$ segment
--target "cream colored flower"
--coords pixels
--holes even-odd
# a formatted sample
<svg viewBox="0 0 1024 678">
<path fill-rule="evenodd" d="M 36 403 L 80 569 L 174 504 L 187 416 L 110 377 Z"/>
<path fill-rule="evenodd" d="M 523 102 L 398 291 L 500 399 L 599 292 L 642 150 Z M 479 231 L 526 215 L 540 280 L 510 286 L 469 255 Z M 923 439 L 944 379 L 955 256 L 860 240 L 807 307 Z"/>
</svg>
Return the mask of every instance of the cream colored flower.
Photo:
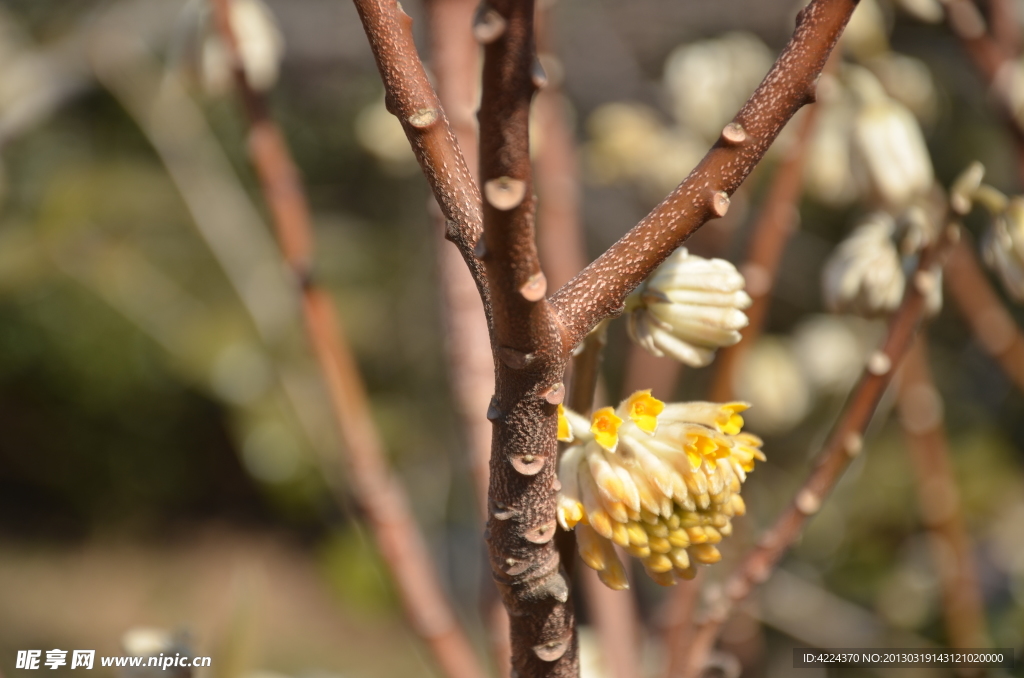
<svg viewBox="0 0 1024 678">
<path fill-rule="evenodd" d="M 896 226 L 892 216 L 879 212 L 868 216 L 865 222 L 856 228 L 834 251 L 823 270 L 823 287 L 826 305 L 834 312 L 851 313 L 869 317 L 893 311 L 901 301 L 905 285 L 905 278 L 897 249 L 893 240 Z"/>
<path fill-rule="evenodd" d="M 557 509 L 558 520 L 564 529 L 576 531 L 579 552 L 584 562 L 597 571 L 603 583 L 616 590 L 629 587 L 615 544 L 641 560 L 649 575 L 661 585 L 673 585 L 677 577 L 693 578 L 696 564 L 711 564 L 722 558 L 715 545 L 732 532 L 731 517 L 745 513 L 745 505 L 739 494 L 742 483 L 754 466 L 754 459 L 764 461 L 760 438 L 741 432 L 746 402 L 719 404 L 703 402 L 665 404 L 651 396 L 649 391 L 636 392 L 615 409 L 605 408 L 594 413 L 590 434 L 577 436 L 577 444 L 563 453 L 557 474 L 561 483 Z"/>
<path fill-rule="evenodd" d="M 745 280 L 731 263 L 718 259 L 707 259 L 689 254 L 685 248 L 679 248 L 627 299 L 628 330 L 632 339 L 655 356 L 669 355 L 683 363 L 696 367 L 709 365 L 718 347 L 733 345 L 741 339 L 740 330 L 749 323 L 742 310 L 750 306 L 751 300 L 744 290 Z"/>
<path fill-rule="evenodd" d="M 666 61 L 664 81 L 670 95 L 676 119 L 686 128 L 694 130 L 709 140 L 716 139 L 733 116 L 743 105 L 762 80 L 774 61 L 771 51 L 756 35 L 734 31 L 716 38 L 694 42 L 680 47 L 673 51 Z"/>
<path fill-rule="evenodd" d="M 857 97 L 860 105 L 854 119 L 852 140 L 854 171 L 869 192 L 886 207 L 893 210 L 903 209 L 930 191 L 934 182 L 934 175 L 931 161 L 919 123 L 907 108 L 886 93 L 880 81 L 864 67 L 847 66 L 846 81 Z"/>
<path fill-rule="evenodd" d="M 230 19 L 244 70 L 249 84 L 255 89 L 263 91 L 271 89 L 278 79 L 280 63 L 284 52 L 284 41 L 273 14 L 261 0 L 230 0 Z M 201 53 L 201 71 L 205 88 L 211 93 L 221 94 L 230 89 L 232 76 L 230 60 L 225 45 L 212 25 L 213 17 L 207 17 L 208 26 Z"/>
</svg>

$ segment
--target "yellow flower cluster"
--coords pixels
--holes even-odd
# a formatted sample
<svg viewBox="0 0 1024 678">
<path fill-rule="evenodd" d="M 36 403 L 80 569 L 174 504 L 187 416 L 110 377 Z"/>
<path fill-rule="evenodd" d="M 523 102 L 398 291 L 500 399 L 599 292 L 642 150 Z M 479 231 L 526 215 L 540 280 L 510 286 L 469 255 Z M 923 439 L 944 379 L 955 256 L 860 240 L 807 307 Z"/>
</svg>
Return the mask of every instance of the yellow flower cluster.
<svg viewBox="0 0 1024 678">
<path fill-rule="evenodd" d="M 675 585 L 677 576 L 688 580 L 696 574 L 695 565 L 716 563 L 722 557 L 715 545 L 731 533 L 731 517 L 745 513 L 745 506 L 739 492 L 747 473 L 753 470 L 755 459 L 764 461 L 760 438 L 741 431 L 746 403 L 737 402 L 722 404 L 703 402 L 665 404 L 646 391 L 636 392 L 614 409 L 608 406 L 593 413 L 588 430 L 584 419 L 571 411 L 559 409 L 559 439 L 577 443 L 563 452 L 557 474 L 561 484 L 556 515 L 564 530 L 575 530 L 582 560 L 598 572 L 602 582 L 614 589 L 628 588 L 627 576 L 612 544 L 617 544 L 642 561 L 648 574 L 660 585 Z"/>
</svg>

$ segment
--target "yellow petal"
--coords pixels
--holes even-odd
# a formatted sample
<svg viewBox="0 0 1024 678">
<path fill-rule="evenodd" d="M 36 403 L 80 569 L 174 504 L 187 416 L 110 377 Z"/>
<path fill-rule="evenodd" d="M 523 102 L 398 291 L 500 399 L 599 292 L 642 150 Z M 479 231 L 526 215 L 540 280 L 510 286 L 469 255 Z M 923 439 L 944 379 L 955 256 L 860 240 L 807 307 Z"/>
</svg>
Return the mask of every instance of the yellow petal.
<svg viewBox="0 0 1024 678">
<path fill-rule="evenodd" d="M 651 389 L 634 392 L 624 404 L 627 415 L 636 425 L 640 429 L 649 434 L 655 434 L 658 424 L 658 415 L 665 409 L 665 403 L 651 396 Z"/>
<path fill-rule="evenodd" d="M 568 420 L 565 415 L 565 411 L 563 405 L 559 403 L 558 408 L 558 425 L 557 440 L 564 442 L 572 442 L 574 439 L 572 428 Z"/>
<path fill-rule="evenodd" d="M 699 544 L 691 547 L 690 552 L 695 561 L 705 564 L 713 564 L 719 562 L 722 556 L 716 547 L 710 544 Z"/>
<path fill-rule="evenodd" d="M 721 405 L 719 415 L 715 421 L 716 427 L 721 431 L 730 435 L 735 435 L 741 432 L 744 421 L 742 417 L 738 414 L 751 406 L 747 403 L 741 402 L 732 402 Z"/>
<path fill-rule="evenodd" d="M 598 410 L 593 414 L 592 419 L 591 430 L 597 443 L 605 449 L 611 452 L 615 451 L 618 441 L 618 429 L 624 421 L 617 416 L 611 407 L 606 407 Z"/>
</svg>

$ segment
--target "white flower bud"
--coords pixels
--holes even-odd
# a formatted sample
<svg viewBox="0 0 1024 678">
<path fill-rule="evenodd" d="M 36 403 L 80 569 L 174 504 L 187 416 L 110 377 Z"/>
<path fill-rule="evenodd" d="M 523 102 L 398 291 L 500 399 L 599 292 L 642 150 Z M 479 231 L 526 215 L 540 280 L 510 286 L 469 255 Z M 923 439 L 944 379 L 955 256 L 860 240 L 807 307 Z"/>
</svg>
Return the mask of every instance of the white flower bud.
<svg viewBox="0 0 1024 678">
<path fill-rule="evenodd" d="M 859 175 L 865 186 L 880 202 L 893 209 L 903 208 L 930 190 L 934 181 L 932 163 L 919 124 L 907 108 L 887 95 L 878 79 L 863 67 L 849 67 L 846 78 L 861 102 L 853 123 L 853 157 L 855 173 Z"/>
<path fill-rule="evenodd" d="M 1008 295 L 1019 303 L 1024 303 L 1024 197 L 1015 197 L 1010 199 L 1005 211 L 995 217 L 982 245 L 982 250 L 985 261 L 998 275 Z"/>
<path fill-rule="evenodd" d="M 927 23 L 938 23 L 944 20 L 945 12 L 941 0 L 897 0 L 897 5 L 904 11 L 920 21 Z"/>
<path fill-rule="evenodd" d="M 739 331 L 749 323 L 742 310 L 750 306 L 751 300 L 744 290 L 744 278 L 731 263 L 718 259 L 706 259 L 688 254 L 686 248 L 678 248 L 626 302 L 629 311 L 628 328 L 631 337 L 647 351 L 658 357 L 668 355 L 690 366 L 699 367 L 710 363 L 717 347 L 736 344 L 742 338 Z"/>
<path fill-rule="evenodd" d="M 666 60 L 664 81 L 671 97 L 676 118 L 684 126 L 697 132 L 709 140 L 717 138 L 723 128 L 745 102 L 766 74 L 773 61 L 772 53 L 762 41 L 752 34 L 735 32 L 716 38 L 694 42 L 677 48 Z"/>
<path fill-rule="evenodd" d="M 230 0 L 230 19 L 240 58 L 249 84 L 256 90 L 265 91 L 273 87 L 278 78 L 280 64 L 284 50 L 283 37 L 269 8 L 260 0 Z M 209 93 L 222 94 L 230 88 L 232 75 L 230 60 L 224 43 L 212 24 L 213 18 L 207 16 L 207 34 L 202 46 L 201 69 L 204 86 Z"/>
<path fill-rule="evenodd" d="M 826 305 L 834 312 L 852 313 L 869 317 L 890 312 L 898 306 L 903 296 L 905 279 L 898 252 L 893 241 L 895 223 L 891 216 L 885 213 L 874 213 L 836 248 L 823 270 L 823 287 Z"/>
</svg>

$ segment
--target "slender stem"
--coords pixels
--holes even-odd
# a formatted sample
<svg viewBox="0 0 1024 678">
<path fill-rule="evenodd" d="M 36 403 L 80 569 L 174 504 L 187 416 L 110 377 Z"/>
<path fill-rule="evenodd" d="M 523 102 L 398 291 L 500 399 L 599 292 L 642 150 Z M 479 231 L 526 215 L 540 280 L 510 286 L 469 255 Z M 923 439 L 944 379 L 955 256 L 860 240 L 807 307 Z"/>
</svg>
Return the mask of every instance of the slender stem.
<svg viewBox="0 0 1024 678">
<path fill-rule="evenodd" d="M 919 335 L 904 361 L 900 375 L 898 408 L 915 476 L 919 504 L 923 520 L 930 533 L 942 594 L 948 646 L 955 648 L 982 648 L 988 646 L 984 610 L 972 550 L 972 543 L 966 527 L 958 488 L 942 420 L 942 399 L 933 382 L 928 363 L 926 340 Z"/>
<path fill-rule="evenodd" d="M 432 87 L 417 53 L 411 30 L 412 21 L 395 0 L 354 0 L 377 64 L 385 89 L 387 107 L 401 122 L 423 172 L 446 219 L 446 237 L 457 246 L 472 274 L 483 300 L 486 314 L 490 323 L 490 295 L 482 264 L 473 253 L 482 232 L 482 220 L 480 192 L 471 175 L 448 120 Z"/>
<path fill-rule="evenodd" d="M 983 272 L 972 248 L 966 241 L 962 241 L 954 248 L 946 267 L 945 286 L 982 348 L 999 363 L 1005 373 L 1014 383 L 1020 391 L 1024 392 L 1024 337 Z"/>
<path fill-rule="evenodd" d="M 577 344 L 598 321 L 620 312 L 626 296 L 642 282 L 660 263 L 694 231 L 711 218 L 723 216 L 728 208 L 729 198 L 761 158 L 786 122 L 805 104 L 814 100 L 817 78 L 856 5 L 856 0 L 815 0 L 801 11 L 794 35 L 762 83 L 723 133 L 720 139 L 683 183 L 637 225 L 551 298 L 567 329 L 570 343 Z"/>
<path fill-rule="evenodd" d="M 686 658 L 687 669 L 681 674 L 688 678 L 697 675 L 705 663 L 723 624 L 733 609 L 747 597 L 756 585 L 766 581 L 780 558 L 799 536 L 808 519 L 817 512 L 852 459 L 861 451 L 864 431 L 901 360 L 911 344 L 924 308 L 925 293 L 930 287 L 938 284 L 936 267 L 941 266 L 951 246 L 959 236 L 959 228 L 951 225 L 942 234 L 938 243 L 923 253 L 900 306 L 890 319 L 888 333 L 881 349 L 872 355 L 843 415 L 826 444 L 812 473 L 795 495 L 793 501 L 759 542 L 746 556 L 727 581 L 723 598 L 698 625 L 691 642 L 680 651 Z"/>
<path fill-rule="evenodd" d="M 1020 41 L 1020 27 L 1015 0 L 988 0 L 989 10 L 988 14 L 993 36 L 1007 54 L 1014 58 L 1019 55 Z"/>
<path fill-rule="evenodd" d="M 764 327 L 770 306 L 771 296 L 786 245 L 795 229 L 798 218 L 799 200 L 803 183 L 803 171 L 818 112 L 818 106 L 811 106 L 806 111 L 798 129 L 794 142 L 776 173 L 758 219 L 753 226 L 744 263 L 740 269 L 747 281 L 746 290 L 754 303 L 745 311 L 750 323 L 742 330 L 742 339 L 738 344 L 721 349 L 716 358 L 716 369 L 708 398 L 714 402 L 726 402 L 732 400 L 736 373 L 746 354 L 750 351 Z"/>
<path fill-rule="evenodd" d="M 988 32 L 985 20 L 977 6 L 972 0 L 950 0 L 945 8 L 949 28 L 959 40 L 964 50 L 994 95 L 999 104 L 1000 112 L 1013 136 L 1016 147 L 1019 179 L 1024 179 L 1024 129 L 1018 117 L 1012 94 L 1013 79 L 1008 77 L 1013 67 L 1014 52 L 1008 51 L 1008 46 Z"/>
<path fill-rule="evenodd" d="M 268 204 L 285 259 L 301 289 L 301 305 L 308 334 L 328 387 L 334 413 L 347 449 L 347 460 L 355 496 L 374 532 L 380 552 L 390 570 L 410 623 L 431 649 L 443 672 L 451 678 L 479 678 L 484 674 L 446 598 L 424 540 L 417 527 L 404 491 L 387 466 L 383 444 L 375 427 L 366 390 L 338 322 L 331 298 L 316 285 L 311 275 L 312 239 L 308 203 L 290 152 L 261 95 L 249 86 L 241 63 L 230 17 L 230 0 L 215 0 L 213 5 L 218 30 L 231 55 L 235 79 L 250 126 L 250 150 L 264 196 Z"/>
</svg>

